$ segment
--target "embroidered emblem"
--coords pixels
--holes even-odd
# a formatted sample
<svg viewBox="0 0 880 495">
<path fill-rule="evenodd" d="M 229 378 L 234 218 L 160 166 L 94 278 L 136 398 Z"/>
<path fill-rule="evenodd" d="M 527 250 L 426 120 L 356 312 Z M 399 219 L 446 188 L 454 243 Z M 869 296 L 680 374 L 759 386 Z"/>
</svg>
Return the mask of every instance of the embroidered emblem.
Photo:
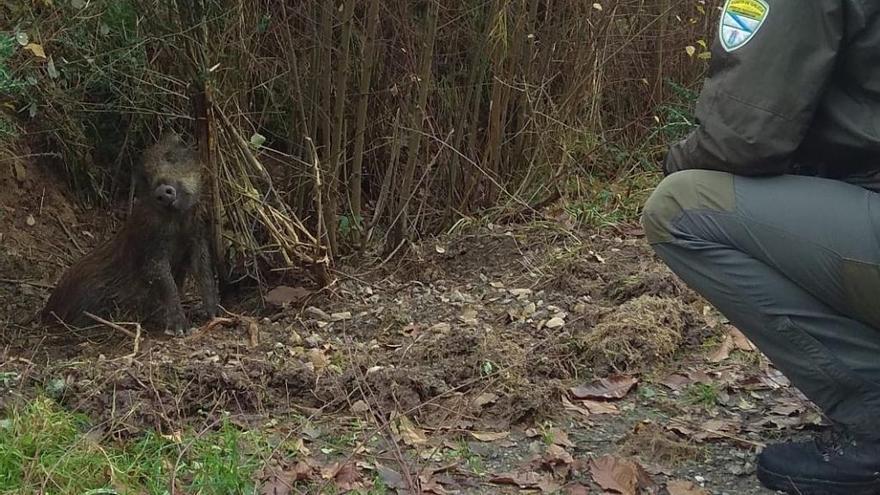
<svg viewBox="0 0 880 495">
<path fill-rule="evenodd" d="M 770 8 L 765 0 L 727 0 L 726 4 L 722 13 L 719 34 L 722 47 L 729 53 L 747 44 L 759 30 L 769 13 Z"/>
</svg>

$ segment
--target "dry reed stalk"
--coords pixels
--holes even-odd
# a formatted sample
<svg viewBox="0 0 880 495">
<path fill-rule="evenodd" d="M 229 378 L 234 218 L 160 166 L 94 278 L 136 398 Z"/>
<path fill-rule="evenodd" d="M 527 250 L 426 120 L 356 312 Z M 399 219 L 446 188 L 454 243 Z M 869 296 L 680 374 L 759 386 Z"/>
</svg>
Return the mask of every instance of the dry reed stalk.
<svg viewBox="0 0 880 495">
<path fill-rule="evenodd" d="M 370 0 L 366 27 L 364 35 L 358 99 L 356 113 L 355 138 L 351 171 L 349 183 L 351 212 L 355 225 L 360 225 L 362 217 L 362 200 L 363 160 L 365 141 L 367 113 L 369 102 L 372 74 L 376 61 L 378 46 L 376 39 L 376 32 L 379 21 L 379 0 Z M 357 229 L 358 242 L 360 242 L 361 229 Z"/>
<path fill-rule="evenodd" d="M 345 133 L 345 104 L 347 100 L 349 66 L 351 62 L 349 58 L 355 0 L 346 0 L 344 4 L 341 39 L 341 55 L 335 60 L 336 70 L 333 80 L 336 98 L 334 103 L 333 120 L 333 131 L 327 171 L 325 178 L 325 201 L 326 207 L 323 213 L 327 231 L 329 244 L 329 255 L 331 259 L 339 253 L 339 247 L 337 237 L 338 214 L 337 207 L 339 203 L 340 187 L 340 176 L 343 160 L 342 144 Z"/>
<path fill-rule="evenodd" d="M 419 56 L 419 66 L 417 74 L 417 95 L 409 110 L 409 119 L 411 127 L 408 139 L 407 162 L 403 171 L 403 176 L 397 191 L 397 215 L 391 224 L 390 229 L 391 234 L 388 238 L 390 243 L 385 244 L 386 250 L 399 244 L 402 239 L 409 236 L 409 218 L 407 210 L 412 189 L 412 183 L 417 165 L 422 139 L 421 130 L 427 117 L 427 100 L 432 87 L 431 77 L 435 43 L 437 34 L 439 2 L 431 2 L 426 19 L 427 28 Z"/>
</svg>

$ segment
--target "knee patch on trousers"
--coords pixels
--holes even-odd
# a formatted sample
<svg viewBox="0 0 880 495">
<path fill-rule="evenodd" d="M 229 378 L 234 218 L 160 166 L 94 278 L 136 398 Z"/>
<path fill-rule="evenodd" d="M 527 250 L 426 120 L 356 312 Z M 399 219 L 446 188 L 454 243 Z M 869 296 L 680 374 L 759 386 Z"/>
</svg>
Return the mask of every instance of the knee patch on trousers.
<svg viewBox="0 0 880 495">
<path fill-rule="evenodd" d="M 649 243 L 669 242 L 673 239 L 672 230 L 674 221 L 685 211 L 707 210 L 714 211 L 733 211 L 735 207 L 734 174 L 708 170 L 685 170 L 671 174 L 664 178 L 646 202 L 641 221 Z"/>
</svg>

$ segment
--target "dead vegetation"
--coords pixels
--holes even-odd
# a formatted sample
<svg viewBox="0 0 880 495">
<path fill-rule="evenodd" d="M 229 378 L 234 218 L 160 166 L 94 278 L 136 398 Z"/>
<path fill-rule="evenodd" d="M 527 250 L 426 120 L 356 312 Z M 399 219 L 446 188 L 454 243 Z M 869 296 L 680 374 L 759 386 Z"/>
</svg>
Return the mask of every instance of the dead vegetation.
<svg viewBox="0 0 880 495">
<path fill-rule="evenodd" d="M 622 304 L 606 315 L 587 333 L 576 340 L 574 345 L 581 357 L 589 364 L 600 369 L 609 368 L 618 371 L 631 371 L 635 369 L 643 369 L 656 363 L 668 360 L 679 348 L 685 338 L 686 330 L 693 325 L 694 319 L 693 309 L 687 307 L 679 299 L 651 296 L 640 296 Z"/>
<path fill-rule="evenodd" d="M 594 222 L 597 212 L 589 205 L 633 213 L 625 204 L 647 187 L 600 185 L 653 171 L 652 158 L 663 147 L 663 138 L 686 124 L 687 90 L 705 69 L 704 48 L 685 50 L 704 37 L 712 21 L 710 4 L 647 3 L 627 0 L 598 3 L 565 2 L 558 4 L 496 2 L 466 3 L 347 0 L 334 7 L 322 2 L 291 2 L 100 0 L 39 5 L 23 1 L 5 2 L 0 9 L 0 87 L 8 88 L 0 144 L 6 154 L 22 138 L 31 148 L 18 154 L 35 156 L 60 171 L 81 197 L 103 205 L 128 197 L 132 159 L 169 126 L 195 135 L 210 178 L 208 201 L 214 249 L 222 256 L 224 281 L 268 285 L 304 269 L 322 286 L 332 282 L 328 267 L 357 251 L 383 258 L 417 237 L 442 232 L 463 218 L 486 217 L 507 221 L 538 217 L 543 208 L 569 198 L 577 221 Z"/>
</svg>

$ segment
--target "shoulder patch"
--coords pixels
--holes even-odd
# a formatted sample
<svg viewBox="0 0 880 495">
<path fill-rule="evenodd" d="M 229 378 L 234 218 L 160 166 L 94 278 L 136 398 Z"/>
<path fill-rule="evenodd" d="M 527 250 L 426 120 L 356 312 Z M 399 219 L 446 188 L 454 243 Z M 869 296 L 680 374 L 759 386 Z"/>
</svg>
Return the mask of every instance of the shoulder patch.
<svg viewBox="0 0 880 495">
<path fill-rule="evenodd" d="M 770 5 L 764 0 L 727 0 L 721 15 L 721 23 L 719 31 L 720 42 L 725 51 L 731 52 L 745 46 L 754 36 L 762 26 L 770 11 Z"/>
</svg>

